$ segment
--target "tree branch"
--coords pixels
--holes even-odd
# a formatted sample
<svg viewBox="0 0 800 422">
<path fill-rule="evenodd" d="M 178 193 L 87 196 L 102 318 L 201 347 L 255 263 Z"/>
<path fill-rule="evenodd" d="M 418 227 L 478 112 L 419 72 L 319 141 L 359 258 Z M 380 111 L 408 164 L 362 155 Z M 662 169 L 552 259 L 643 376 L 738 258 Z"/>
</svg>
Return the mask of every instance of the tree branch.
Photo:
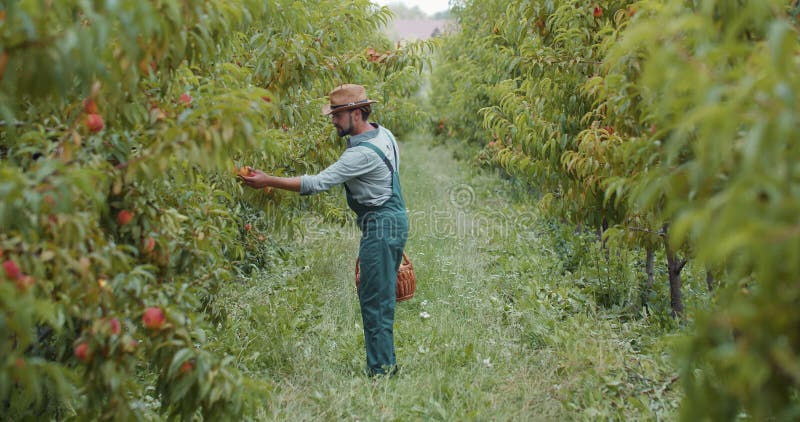
<svg viewBox="0 0 800 422">
<path fill-rule="evenodd" d="M 651 229 L 636 227 L 631 227 L 629 226 L 625 228 L 632 231 L 644 232 L 645 233 L 656 235 L 660 237 L 665 237 L 666 233 L 663 229 L 659 231 L 655 231 Z"/>
<path fill-rule="evenodd" d="M 684 267 L 687 264 L 688 260 L 686 259 L 684 259 L 679 262 L 677 270 L 679 272 L 681 272 Z"/>
</svg>

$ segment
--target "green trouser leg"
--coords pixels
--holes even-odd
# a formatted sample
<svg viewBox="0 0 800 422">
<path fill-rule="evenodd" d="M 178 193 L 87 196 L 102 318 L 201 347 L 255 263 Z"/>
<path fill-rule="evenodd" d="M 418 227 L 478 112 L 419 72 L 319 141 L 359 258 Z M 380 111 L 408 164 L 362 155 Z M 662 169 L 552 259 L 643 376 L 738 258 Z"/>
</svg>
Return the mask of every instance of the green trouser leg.
<svg viewBox="0 0 800 422">
<path fill-rule="evenodd" d="M 358 295 L 362 316 L 366 348 L 367 370 L 370 375 L 383 374 L 396 365 L 393 329 L 396 299 L 396 287 L 397 271 L 401 262 L 407 224 L 404 217 L 400 222 L 395 218 L 377 218 L 365 224 L 359 250 L 361 275 Z"/>
</svg>

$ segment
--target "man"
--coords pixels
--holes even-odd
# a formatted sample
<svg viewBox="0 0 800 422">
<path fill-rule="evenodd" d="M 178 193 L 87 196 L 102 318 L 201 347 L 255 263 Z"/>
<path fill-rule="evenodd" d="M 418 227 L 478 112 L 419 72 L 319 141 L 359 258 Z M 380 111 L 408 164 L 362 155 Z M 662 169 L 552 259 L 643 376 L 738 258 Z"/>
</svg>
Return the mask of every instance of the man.
<svg viewBox="0 0 800 422">
<path fill-rule="evenodd" d="M 338 184 L 345 184 L 348 205 L 357 214 L 357 222 L 362 231 L 359 250 L 360 266 L 360 280 L 358 294 L 362 317 L 366 348 L 367 372 L 370 376 L 392 373 L 396 370 L 396 361 L 393 332 L 396 295 L 396 278 L 408 233 L 407 215 L 399 180 L 399 154 L 397 142 L 390 131 L 376 124 L 368 122 L 372 104 L 378 102 L 368 99 L 364 88 L 359 85 L 347 84 L 338 87 L 329 93 L 329 104 L 322 108 L 323 114 L 329 115 L 340 137 L 350 136 L 347 148 L 337 161 L 319 174 L 288 178 L 272 176 L 256 170 L 254 175 L 241 177 L 247 185 L 259 189 L 267 186 L 295 191 L 305 195 L 325 191 Z"/>
</svg>

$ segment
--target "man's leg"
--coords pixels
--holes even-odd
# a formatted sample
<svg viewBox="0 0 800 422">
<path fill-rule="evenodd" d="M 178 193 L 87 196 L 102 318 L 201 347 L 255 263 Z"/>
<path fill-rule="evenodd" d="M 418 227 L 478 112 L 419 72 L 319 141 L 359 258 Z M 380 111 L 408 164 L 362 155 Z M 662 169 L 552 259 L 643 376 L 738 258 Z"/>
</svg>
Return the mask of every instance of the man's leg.
<svg viewBox="0 0 800 422">
<path fill-rule="evenodd" d="M 360 259 L 360 271 L 359 296 L 365 340 L 368 374 L 373 375 L 386 373 L 387 368 L 393 368 L 396 364 L 393 330 L 396 298 L 397 253 L 390 240 L 379 236 L 374 238 L 366 237 L 362 239 L 359 253 Z"/>
</svg>

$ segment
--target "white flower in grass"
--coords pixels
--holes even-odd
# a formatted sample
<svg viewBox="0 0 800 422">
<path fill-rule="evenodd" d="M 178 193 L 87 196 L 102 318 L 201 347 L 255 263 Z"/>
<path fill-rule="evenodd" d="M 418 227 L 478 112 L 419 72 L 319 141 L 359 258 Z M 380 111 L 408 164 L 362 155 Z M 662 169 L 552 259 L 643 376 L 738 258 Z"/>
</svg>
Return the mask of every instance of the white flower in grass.
<svg viewBox="0 0 800 422">
<path fill-rule="evenodd" d="M 424 311 L 419 314 L 421 318 L 426 319 L 430 318 L 431 315 L 427 312 Z"/>
<path fill-rule="evenodd" d="M 482 362 L 485 367 L 488 368 L 492 368 L 492 365 L 489 358 L 484 358 Z"/>
<path fill-rule="evenodd" d="M 428 301 L 427 300 L 423 300 L 420 305 L 423 307 L 426 307 L 428 303 Z"/>
</svg>

